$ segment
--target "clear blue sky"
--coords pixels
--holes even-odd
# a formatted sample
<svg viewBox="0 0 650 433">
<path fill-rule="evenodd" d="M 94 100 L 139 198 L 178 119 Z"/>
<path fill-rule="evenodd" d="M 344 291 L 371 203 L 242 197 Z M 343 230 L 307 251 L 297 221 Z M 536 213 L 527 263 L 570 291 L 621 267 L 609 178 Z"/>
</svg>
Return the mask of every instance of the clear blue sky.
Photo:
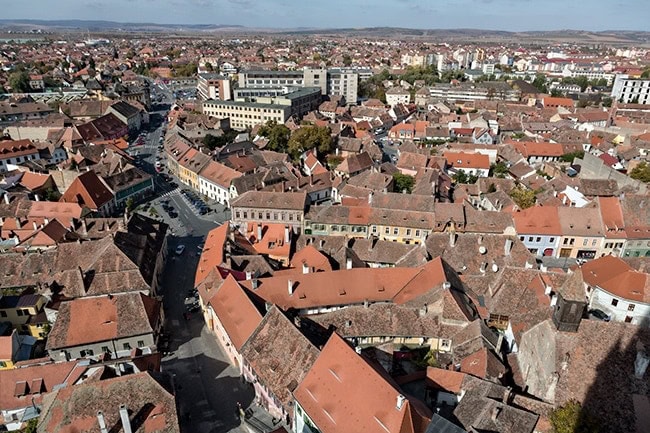
<svg viewBox="0 0 650 433">
<path fill-rule="evenodd" d="M 503 30 L 547 30 L 570 29 L 599 30 L 648 30 L 648 19 L 650 15 L 650 0 L 396 0 L 28 0 L 18 1 L 2 0 L 2 18 L 110 20 L 124 22 L 144 22 L 186 24 L 235 24 L 253 27 L 292 28 L 301 27 L 366 27 L 383 26 L 421 28 L 473 28 Z"/>
</svg>

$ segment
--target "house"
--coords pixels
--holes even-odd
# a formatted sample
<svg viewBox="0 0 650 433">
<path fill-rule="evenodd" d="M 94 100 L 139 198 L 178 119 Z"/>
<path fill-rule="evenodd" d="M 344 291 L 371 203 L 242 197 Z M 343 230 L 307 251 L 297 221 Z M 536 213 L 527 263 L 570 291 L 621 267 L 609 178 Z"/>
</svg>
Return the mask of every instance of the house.
<svg viewBox="0 0 650 433">
<path fill-rule="evenodd" d="M 214 334 L 227 356 L 234 365 L 241 369 L 244 365 L 241 354 L 242 347 L 259 326 L 263 318 L 245 291 L 230 273 L 224 279 L 220 278 L 213 283 L 209 283 L 199 290 L 204 318 L 208 329 Z"/>
<path fill-rule="evenodd" d="M 630 323 L 643 326 L 650 327 L 650 274 L 636 270 L 622 259 L 611 256 L 605 256 L 586 263 L 581 266 L 587 293 L 589 298 L 589 309 L 598 309 L 608 314 L 611 319 L 615 321 Z"/>
<path fill-rule="evenodd" d="M 574 102 L 571 98 L 551 97 L 546 96 L 541 99 L 541 103 L 542 107 L 547 108 L 556 108 L 561 107 L 567 109 L 574 109 Z"/>
<path fill-rule="evenodd" d="M 537 206 L 526 209 L 517 211 L 513 213 L 513 218 L 517 234 L 529 251 L 539 257 L 544 256 L 556 257 L 563 232 L 560 222 L 559 215 L 557 207 L 546 207 Z"/>
<path fill-rule="evenodd" d="M 496 138 L 493 134 L 489 128 L 474 128 L 472 135 L 472 144 L 487 144 L 491 145 L 496 143 Z"/>
<path fill-rule="evenodd" d="M 37 432 L 62 433 L 77 431 L 118 431 L 138 433 L 180 433 L 180 429 L 173 383 L 168 377 L 150 372 L 139 372 L 115 377 L 88 379 L 72 386 L 61 387 L 52 393 L 44 402 L 38 424 Z"/>
<path fill-rule="evenodd" d="M 222 204 L 229 208 L 230 198 L 230 188 L 233 180 L 242 176 L 240 172 L 218 162 L 210 160 L 200 171 L 198 176 L 199 184 L 199 192 L 203 195 Z"/>
<path fill-rule="evenodd" d="M 38 160 L 41 158 L 38 148 L 28 139 L 14 141 L 14 140 L 0 140 L 0 173 L 10 171 L 10 165 L 16 165 L 33 160 Z"/>
<path fill-rule="evenodd" d="M 516 142 L 512 143 L 517 150 L 528 162 L 530 164 L 558 161 L 561 156 L 565 154 L 563 145 L 558 143 L 536 142 Z"/>
<path fill-rule="evenodd" d="M 119 101 L 109 106 L 105 114 L 111 113 L 115 116 L 122 122 L 127 125 L 128 130 L 131 134 L 140 130 L 144 122 L 142 118 L 141 112 L 139 109 L 128 103 L 123 101 Z"/>
<path fill-rule="evenodd" d="M 489 156 L 479 153 L 468 153 L 460 151 L 462 152 L 444 152 L 443 156 L 446 160 L 446 164 L 449 171 L 454 172 L 461 171 L 468 175 L 474 175 L 478 177 L 488 177 L 490 168 Z"/>
<path fill-rule="evenodd" d="M 104 354 L 109 354 L 114 357 L 129 357 L 133 349 L 154 352 L 162 326 L 162 310 L 160 301 L 137 292 L 112 295 L 80 298 L 61 303 L 56 320 L 49 335 L 46 347 L 52 359 L 60 361 L 82 358 L 98 359 Z"/>
<path fill-rule="evenodd" d="M 562 234 L 557 257 L 563 258 L 592 259 L 599 256 L 600 250 L 604 237 L 600 211 L 594 207 L 588 207 L 578 208 L 574 207 L 560 206 L 557 209 Z"/>
<path fill-rule="evenodd" d="M 32 357 L 32 353 L 36 342 L 36 338 L 29 336 L 20 334 L 14 329 L 10 335 L 0 336 L 0 370 L 15 368 L 16 363 L 28 360 Z"/>
<path fill-rule="evenodd" d="M 199 174 L 204 167 L 211 161 L 211 157 L 194 148 L 190 148 L 178 159 L 178 169 L 179 167 L 178 176 L 180 181 L 188 185 L 194 189 L 199 191 Z"/>
<path fill-rule="evenodd" d="M 77 362 L 72 362 L 48 363 L 36 364 L 28 367 L 16 368 L 5 370 L 0 370 L 0 425 L 5 427 L 10 431 L 16 431 L 22 428 L 23 424 L 29 420 L 40 417 L 38 409 L 42 404 L 44 397 L 59 388 L 73 385 L 85 371 L 85 368 L 79 368 Z"/>
<path fill-rule="evenodd" d="M 361 152 L 363 153 L 349 155 L 334 170 L 336 175 L 344 178 L 348 178 L 371 168 L 374 163 L 368 152 Z"/>
<path fill-rule="evenodd" d="M 77 176 L 74 180 L 62 195 L 60 201 L 66 203 L 75 203 L 82 207 L 85 207 L 95 214 L 102 216 L 108 216 L 112 214 L 116 206 L 114 194 L 106 182 L 93 171 L 88 171 Z"/>
<path fill-rule="evenodd" d="M 292 243 L 292 232 L 287 225 L 276 223 L 268 223 L 264 224 L 260 222 L 256 223 L 249 223 L 246 229 L 245 236 L 253 248 L 257 253 L 285 266 L 289 265 Z"/>
<path fill-rule="evenodd" d="M 242 357 L 244 361 L 242 374 L 245 380 L 253 384 L 257 400 L 274 418 L 282 420 L 291 420 L 293 413 L 293 392 L 311 369 L 320 352 L 277 307 L 272 306 L 266 314 L 257 328 L 248 339 L 241 349 Z"/>
<path fill-rule="evenodd" d="M 603 233 L 605 238 L 600 251 L 600 256 L 612 255 L 618 257 L 622 256 L 627 237 L 626 228 L 620 201 L 618 197 L 597 197 L 598 208 L 601 214 L 601 219 L 603 226 Z"/>
<path fill-rule="evenodd" d="M 390 139 L 397 140 L 402 140 L 411 139 L 411 140 L 415 138 L 415 125 L 410 123 L 401 123 L 393 126 L 390 130 L 388 135 Z"/>
<path fill-rule="evenodd" d="M 48 322 L 43 311 L 44 305 L 48 302 L 44 296 L 37 294 L 24 293 L 20 295 L 0 295 L 0 322 L 9 322 L 14 328 L 18 329 L 23 333 L 27 333 L 33 337 L 41 339 L 45 337 Z"/>
<path fill-rule="evenodd" d="M 312 367 L 293 393 L 295 400 L 293 418 L 294 431 L 302 433 L 313 432 L 312 427 L 321 433 L 350 432 L 387 433 L 423 433 L 431 418 L 430 411 L 414 401 L 408 399 L 396 385 L 375 367 L 371 365 L 344 340 L 336 334 L 332 334 Z"/>
<path fill-rule="evenodd" d="M 304 192 L 277 192 L 255 191 L 248 191 L 231 201 L 232 215 L 231 223 L 241 228 L 245 228 L 247 223 L 252 222 L 275 222 L 287 225 L 296 233 L 300 232 L 302 228 L 305 212 L 307 208 L 307 194 Z"/>
<path fill-rule="evenodd" d="M 411 103 L 411 95 L 409 91 L 400 86 L 394 86 L 389 89 L 385 92 L 387 104 L 392 108 L 398 104 L 402 104 L 406 105 Z"/>
</svg>

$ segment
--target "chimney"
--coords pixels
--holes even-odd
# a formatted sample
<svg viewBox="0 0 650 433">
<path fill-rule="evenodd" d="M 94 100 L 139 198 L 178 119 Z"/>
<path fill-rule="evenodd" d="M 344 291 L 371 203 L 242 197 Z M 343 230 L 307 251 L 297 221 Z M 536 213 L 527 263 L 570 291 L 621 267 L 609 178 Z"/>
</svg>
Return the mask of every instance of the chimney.
<svg viewBox="0 0 650 433">
<path fill-rule="evenodd" d="M 481 266 L 480 267 L 480 271 L 481 273 L 485 273 L 487 268 L 487 264 L 486 262 L 482 262 Z"/>
<path fill-rule="evenodd" d="M 81 221 L 81 224 L 82 234 L 87 235 L 87 223 L 85 218 L 84 217 Z"/>
<path fill-rule="evenodd" d="M 33 222 L 33 229 L 34 231 L 38 230 L 38 226 L 36 222 Z"/>
<path fill-rule="evenodd" d="M 546 296 L 550 296 L 552 291 L 552 287 L 547 285 L 546 287 L 545 285 L 545 294 Z"/>
<path fill-rule="evenodd" d="M 21 229 L 22 228 L 22 224 L 20 220 L 20 218 L 16 218 L 16 227 L 17 229 Z"/>
<path fill-rule="evenodd" d="M 252 272 L 250 271 L 246 271 L 246 280 L 251 280 L 252 278 Z"/>
<path fill-rule="evenodd" d="M 346 269 L 352 269 L 352 260 L 351 258 L 347 258 L 346 261 Z"/>
<path fill-rule="evenodd" d="M 456 234 L 454 231 L 450 231 L 449 234 L 449 245 L 452 247 L 454 247 L 456 243 Z"/>
<path fill-rule="evenodd" d="M 5 192 L 4 197 L 5 204 L 9 205 L 10 203 L 10 198 L 8 194 L 6 193 Z"/>
<path fill-rule="evenodd" d="M 371 205 L 372 205 L 374 192 L 371 191 L 368 196 L 368 204 Z"/>
<path fill-rule="evenodd" d="M 641 341 L 637 341 L 636 347 L 637 349 L 637 354 L 634 365 L 635 375 L 636 379 L 643 379 L 648 366 L 650 363 L 650 357 L 647 353 L 645 347 Z"/>
<path fill-rule="evenodd" d="M 310 186 L 313 186 L 313 174 L 310 174 L 309 177 L 309 182 Z"/>
<path fill-rule="evenodd" d="M 36 202 L 40 201 L 39 195 L 37 194 L 35 194 L 34 197 L 35 201 L 38 201 Z"/>
<path fill-rule="evenodd" d="M 511 252 L 513 244 L 513 241 L 510 239 L 506 239 L 504 247 L 504 252 L 505 256 L 509 256 Z"/>
<path fill-rule="evenodd" d="M 533 268 L 533 264 L 527 261 L 526 261 L 525 265 L 525 269 L 531 269 Z"/>
<path fill-rule="evenodd" d="M 105 421 L 104 416 L 102 411 L 100 410 L 101 411 L 97 411 L 97 418 L 101 433 L 108 433 L 108 430 Z"/>
<path fill-rule="evenodd" d="M 288 280 L 287 283 L 287 287 L 289 295 L 292 296 L 294 292 L 295 291 L 293 282 L 292 280 Z"/>
<path fill-rule="evenodd" d="M 491 418 L 494 423 L 497 419 L 501 411 L 501 407 L 497 406 L 495 407 L 494 407 L 491 414 Z"/>
<path fill-rule="evenodd" d="M 257 225 L 257 236 L 256 243 L 257 243 L 261 242 L 263 234 L 263 230 L 262 225 L 263 224 L 259 223 Z"/>
<path fill-rule="evenodd" d="M 252 279 L 251 282 L 251 286 L 253 290 L 257 290 L 257 289 L 259 285 L 259 281 L 256 279 Z"/>
<path fill-rule="evenodd" d="M 48 218 L 44 218 L 44 225 L 45 225 L 49 224 L 49 220 Z"/>
<path fill-rule="evenodd" d="M 121 404 L 119 410 L 120 416 L 124 433 L 132 433 L 132 430 L 130 421 L 127 407 L 123 404 Z"/>
<path fill-rule="evenodd" d="M 503 403 L 506 405 L 508 405 L 512 396 L 512 388 L 510 387 L 506 387 L 504 388 L 503 399 Z"/>
<path fill-rule="evenodd" d="M 404 395 L 400 394 L 399 393 L 397 397 L 396 408 L 397 410 L 401 410 L 403 406 L 406 399 Z"/>
<path fill-rule="evenodd" d="M 304 274 L 308 274 L 309 272 L 309 265 L 308 267 L 307 263 L 303 262 L 302 265 L 302 273 Z"/>
<path fill-rule="evenodd" d="M 363 349 L 359 346 L 356 346 L 355 348 L 355 352 L 359 355 L 361 354 L 362 350 Z"/>
<path fill-rule="evenodd" d="M 285 244 L 289 244 L 290 242 L 290 230 L 288 225 L 285 225 L 285 238 L 284 240 Z"/>
</svg>

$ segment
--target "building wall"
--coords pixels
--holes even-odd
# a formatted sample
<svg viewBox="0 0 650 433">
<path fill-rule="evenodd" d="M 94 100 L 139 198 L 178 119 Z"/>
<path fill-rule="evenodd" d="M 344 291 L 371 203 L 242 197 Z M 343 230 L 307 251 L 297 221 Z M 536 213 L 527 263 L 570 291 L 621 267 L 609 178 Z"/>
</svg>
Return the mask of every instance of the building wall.
<svg viewBox="0 0 650 433">
<path fill-rule="evenodd" d="M 212 200 L 215 200 L 229 208 L 230 192 L 230 188 L 224 188 L 206 179 L 199 175 L 199 192 L 203 195 L 208 197 Z"/>
<path fill-rule="evenodd" d="M 547 235 L 525 234 L 519 234 L 519 238 L 528 250 L 539 257 L 541 257 L 545 255 L 545 251 L 550 250 L 549 254 L 546 254 L 547 256 L 554 257 L 558 254 L 558 247 L 560 244 L 561 235 Z"/>
<path fill-rule="evenodd" d="M 283 210 L 262 208 L 233 207 L 232 212 L 232 222 L 241 227 L 245 227 L 247 223 L 251 222 L 258 223 L 282 223 L 288 225 L 293 228 L 294 232 L 300 232 L 302 228 L 304 216 L 304 211 L 288 210 Z"/>
<path fill-rule="evenodd" d="M 115 356 L 128 356 L 131 349 L 139 348 L 154 348 L 156 344 L 154 334 L 151 333 L 142 335 L 119 339 L 64 348 L 50 351 L 50 356 L 54 361 L 59 362 L 81 358 L 96 358 L 104 352 L 104 348 L 107 348 L 109 352 Z M 130 349 L 124 347 L 129 344 Z M 92 354 L 88 353 L 92 350 Z"/>
<path fill-rule="evenodd" d="M 219 343 L 228 357 L 231 363 L 235 365 L 241 372 L 242 364 L 242 359 L 241 354 L 237 351 L 222 324 L 212 308 L 209 305 L 204 311 L 204 316 L 209 327 L 216 337 Z"/>
<path fill-rule="evenodd" d="M 289 106 L 269 105 L 242 102 L 225 104 L 217 101 L 207 101 L 203 103 L 203 113 L 209 116 L 220 118 L 230 118 L 230 123 L 232 128 L 238 130 L 243 130 L 256 125 L 265 123 L 270 120 L 280 123 L 284 123 L 288 119 L 291 108 Z"/>
<path fill-rule="evenodd" d="M 590 293 L 589 300 L 589 308 L 601 310 L 610 316 L 612 321 L 625 322 L 645 326 L 650 326 L 650 304 L 640 302 L 615 296 L 599 287 L 593 287 Z"/>
<path fill-rule="evenodd" d="M 255 391 L 255 399 L 257 404 L 265 408 L 272 417 L 285 420 L 287 414 L 284 410 L 280 402 L 270 389 L 267 388 L 259 379 L 257 375 L 249 364 L 243 359 L 243 371 L 242 373 L 244 377 L 248 382 L 252 383 Z"/>
<path fill-rule="evenodd" d="M 621 74 L 616 76 L 612 90 L 612 97 L 614 100 L 621 101 L 624 103 L 629 103 L 650 104 L 650 79 L 633 79 L 623 74 Z"/>
<path fill-rule="evenodd" d="M 628 239 L 625 244 L 624 249 L 622 256 L 625 257 L 650 257 L 650 239 Z"/>
<path fill-rule="evenodd" d="M 593 237 L 571 236 L 562 236 L 560 242 L 557 253 L 557 258 L 575 258 L 592 259 L 600 256 L 600 250 L 604 237 Z"/>
<path fill-rule="evenodd" d="M 17 165 L 27 161 L 34 160 L 41 160 L 40 155 L 36 149 L 34 153 L 20 156 L 12 156 L 0 158 L 0 172 L 4 172 L 8 171 L 8 166 L 9 164 L 13 165 Z"/>
</svg>

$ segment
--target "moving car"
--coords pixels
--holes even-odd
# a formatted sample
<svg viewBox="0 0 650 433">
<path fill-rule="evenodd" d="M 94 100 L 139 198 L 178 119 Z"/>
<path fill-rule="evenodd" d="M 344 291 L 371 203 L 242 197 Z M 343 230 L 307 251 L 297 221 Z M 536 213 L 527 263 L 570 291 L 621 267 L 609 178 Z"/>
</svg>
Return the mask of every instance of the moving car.
<svg viewBox="0 0 650 433">
<path fill-rule="evenodd" d="M 180 255 L 184 252 L 185 248 L 185 245 L 181 244 L 180 244 L 176 247 L 175 252 L 175 254 Z"/>
<path fill-rule="evenodd" d="M 607 322 L 608 322 L 612 319 L 606 313 L 601 310 L 597 309 L 591 309 L 593 310 L 589 310 L 588 315 L 589 313 L 589 318 L 591 318 Z"/>
</svg>

